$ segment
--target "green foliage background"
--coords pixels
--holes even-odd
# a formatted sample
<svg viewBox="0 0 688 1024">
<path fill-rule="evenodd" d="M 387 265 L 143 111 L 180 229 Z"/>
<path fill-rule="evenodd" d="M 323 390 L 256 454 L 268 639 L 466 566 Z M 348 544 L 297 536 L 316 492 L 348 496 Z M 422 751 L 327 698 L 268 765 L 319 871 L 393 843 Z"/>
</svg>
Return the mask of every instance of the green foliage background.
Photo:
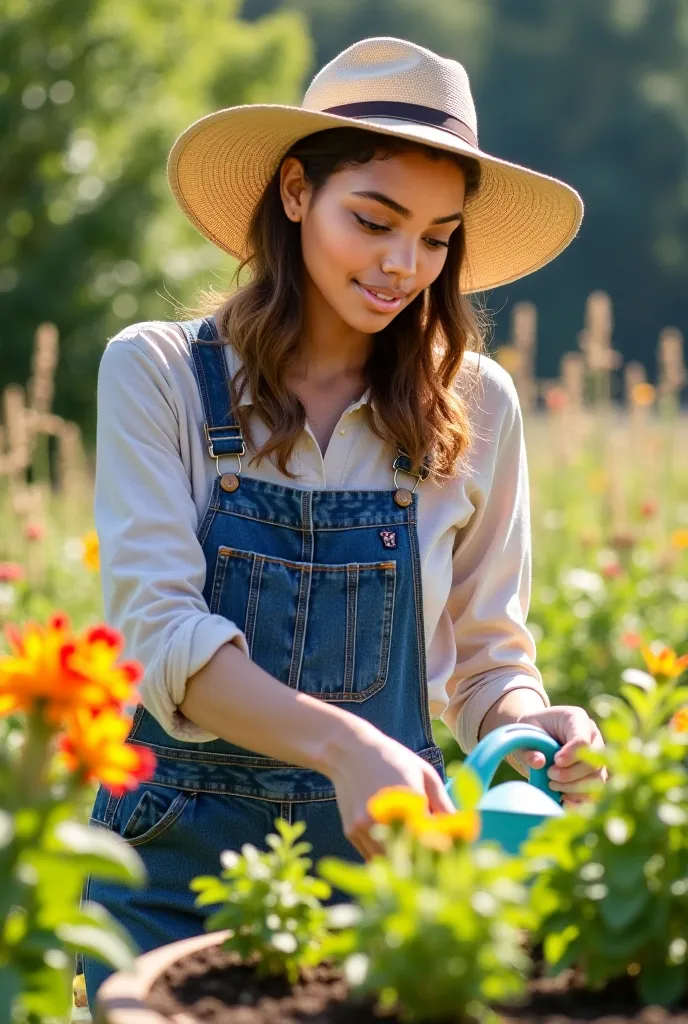
<svg viewBox="0 0 688 1024">
<path fill-rule="evenodd" d="M 347 44 L 373 34 L 402 36 L 464 62 L 471 74 L 483 148 L 571 182 L 583 195 L 587 213 L 579 237 L 559 258 L 538 273 L 488 294 L 485 302 L 495 316 L 497 342 L 507 338 L 510 309 L 517 300 L 532 299 L 539 309 L 538 377 L 556 376 L 560 354 L 575 347 L 586 296 L 595 288 L 609 291 L 615 306 L 615 347 L 628 359 L 641 359 L 653 380 L 657 334 L 666 324 L 688 327 L 688 145 L 688 6 L 681 0 L 425 0 L 202 0 L 192 4 L 177 0 L 2 0 L 0 27 L 0 304 L 0 386 L 27 378 L 31 335 L 38 321 L 53 320 L 60 329 L 63 354 L 57 386 L 57 413 L 77 420 L 93 437 L 96 367 L 106 339 L 127 323 L 176 315 L 178 304 L 193 304 L 199 285 L 225 285 L 232 263 L 191 228 L 172 200 L 165 177 L 166 156 L 177 134 L 194 119 L 220 107 L 255 101 L 298 102 L 313 73 Z"/>
<path fill-rule="evenodd" d="M 194 231 L 177 208 L 166 182 L 165 163 L 174 138 L 193 120 L 223 106 L 273 100 L 298 101 L 301 81 L 312 54 L 304 20 L 298 12 L 277 12 L 252 24 L 238 20 L 238 0 L 117 0 L 2 0 L 0 20 L 0 279 L 0 386 L 27 379 L 33 332 L 40 321 L 52 320 L 60 330 L 62 355 L 56 387 L 56 412 L 80 423 L 92 438 L 95 418 L 95 385 L 98 362 L 107 338 L 131 322 L 175 316 L 175 303 L 193 300 L 197 284 L 226 283 L 232 262 Z"/>
</svg>

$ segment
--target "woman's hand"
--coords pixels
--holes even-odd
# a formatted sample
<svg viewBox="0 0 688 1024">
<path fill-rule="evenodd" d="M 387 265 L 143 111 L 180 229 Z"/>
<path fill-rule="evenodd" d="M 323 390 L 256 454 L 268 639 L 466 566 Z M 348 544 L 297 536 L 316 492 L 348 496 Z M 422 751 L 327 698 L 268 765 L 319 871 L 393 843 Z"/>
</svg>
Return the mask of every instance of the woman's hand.
<svg viewBox="0 0 688 1024">
<path fill-rule="evenodd" d="M 604 749 L 604 742 L 596 724 L 580 706 L 554 706 L 540 711 L 525 713 L 518 718 L 518 722 L 540 727 L 562 745 L 554 759 L 554 764 L 547 770 L 551 789 L 563 794 L 564 805 L 580 803 L 587 798 L 591 782 L 598 780 L 607 781 L 607 772 L 605 768 L 597 769 L 578 758 L 578 751 L 586 747 L 598 750 Z M 513 759 L 520 763 L 516 766 L 527 776 L 530 768 L 542 768 L 547 760 L 541 752 L 524 750 L 513 755 Z"/>
<path fill-rule="evenodd" d="M 404 786 L 427 797 L 430 812 L 453 812 L 455 808 L 438 773 L 430 764 L 408 748 L 361 719 L 357 719 L 346 736 L 336 743 L 329 753 L 327 774 L 332 780 L 345 835 L 366 860 L 382 851 L 382 846 L 369 834 L 373 821 L 367 810 L 367 802 L 380 788 L 391 786 Z"/>
</svg>

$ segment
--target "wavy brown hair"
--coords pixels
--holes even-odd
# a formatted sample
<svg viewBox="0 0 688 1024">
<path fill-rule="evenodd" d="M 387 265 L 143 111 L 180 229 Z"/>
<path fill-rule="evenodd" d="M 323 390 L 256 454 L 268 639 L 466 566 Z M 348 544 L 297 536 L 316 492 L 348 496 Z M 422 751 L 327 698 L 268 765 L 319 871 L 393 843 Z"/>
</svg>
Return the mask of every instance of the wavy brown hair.
<svg viewBox="0 0 688 1024">
<path fill-rule="evenodd" d="M 371 430 L 383 440 L 403 449 L 417 468 L 425 457 L 435 477 L 449 476 L 467 452 L 473 435 L 458 380 L 465 350 L 482 350 L 484 331 L 481 314 L 459 290 L 459 274 L 466 253 L 463 222 L 451 234 L 446 261 L 438 278 L 375 336 L 365 371 L 380 422 L 377 426 L 370 405 L 363 405 Z M 254 454 L 253 462 L 273 455 L 281 472 L 293 478 L 286 465 L 307 419 L 302 401 L 283 384 L 289 367 L 299 354 L 303 312 L 303 265 L 299 224 L 289 221 L 283 209 L 278 168 L 254 210 L 248 237 L 249 256 L 238 267 L 236 278 L 247 267 L 251 279 L 217 303 L 217 293 L 205 293 L 200 313 L 214 312 L 221 343 L 231 343 L 243 363 L 230 384 L 232 407 L 248 441 L 255 447 L 249 423 L 250 407 L 237 404 L 248 386 L 254 409 L 272 431 L 269 440 Z M 299 158 L 315 198 L 334 171 L 419 149 L 432 160 L 450 160 L 465 170 L 467 199 L 477 190 L 481 171 L 477 161 L 393 136 L 386 136 L 355 128 L 323 130 L 299 140 L 285 155 Z"/>
</svg>

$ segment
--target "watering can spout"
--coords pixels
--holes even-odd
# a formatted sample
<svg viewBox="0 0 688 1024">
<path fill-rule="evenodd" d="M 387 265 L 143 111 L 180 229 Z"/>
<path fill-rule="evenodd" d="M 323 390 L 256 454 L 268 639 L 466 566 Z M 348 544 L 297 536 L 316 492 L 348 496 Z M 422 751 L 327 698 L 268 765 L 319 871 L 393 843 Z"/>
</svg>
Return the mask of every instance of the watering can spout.
<svg viewBox="0 0 688 1024">
<path fill-rule="evenodd" d="M 514 723 L 493 730 L 484 737 L 463 763 L 474 770 L 483 785 L 483 795 L 478 805 L 482 824 L 480 840 L 496 840 L 508 853 L 517 854 L 531 830 L 548 818 L 563 815 L 560 794 L 550 789 L 547 773 L 560 746 L 554 738 L 538 727 L 519 723 Z M 536 750 L 545 754 L 546 762 L 542 769 L 530 769 L 529 782 L 513 781 L 488 789 L 501 760 L 516 750 Z M 447 791 L 457 806 L 459 802 L 452 780 L 447 785 Z"/>
</svg>

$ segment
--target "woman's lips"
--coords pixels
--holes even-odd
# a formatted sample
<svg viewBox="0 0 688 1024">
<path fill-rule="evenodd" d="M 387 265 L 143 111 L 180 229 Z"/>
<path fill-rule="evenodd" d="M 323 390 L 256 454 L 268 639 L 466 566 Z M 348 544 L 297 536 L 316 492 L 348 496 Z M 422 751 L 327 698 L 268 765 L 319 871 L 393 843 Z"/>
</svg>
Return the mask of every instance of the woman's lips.
<svg viewBox="0 0 688 1024">
<path fill-rule="evenodd" d="M 378 295 L 369 288 L 354 279 L 355 285 L 366 301 L 371 306 L 377 311 L 389 313 L 398 310 L 404 301 L 404 296 L 393 298 L 385 298 Z"/>
</svg>

